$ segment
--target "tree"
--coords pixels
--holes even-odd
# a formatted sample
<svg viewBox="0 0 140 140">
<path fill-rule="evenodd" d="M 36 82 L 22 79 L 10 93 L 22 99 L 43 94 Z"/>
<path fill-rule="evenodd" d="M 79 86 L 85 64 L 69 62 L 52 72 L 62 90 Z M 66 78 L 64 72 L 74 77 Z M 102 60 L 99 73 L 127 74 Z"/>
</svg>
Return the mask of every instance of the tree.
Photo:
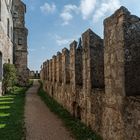
<svg viewBox="0 0 140 140">
<path fill-rule="evenodd" d="M 2 81 L 3 87 L 3 92 L 4 94 L 8 92 L 10 90 L 14 88 L 12 87 L 16 84 L 17 80 L 16 69 L 14 65 L 13 64 L 5 63 L 3 66 L 3 83 Z"/>
</svg>

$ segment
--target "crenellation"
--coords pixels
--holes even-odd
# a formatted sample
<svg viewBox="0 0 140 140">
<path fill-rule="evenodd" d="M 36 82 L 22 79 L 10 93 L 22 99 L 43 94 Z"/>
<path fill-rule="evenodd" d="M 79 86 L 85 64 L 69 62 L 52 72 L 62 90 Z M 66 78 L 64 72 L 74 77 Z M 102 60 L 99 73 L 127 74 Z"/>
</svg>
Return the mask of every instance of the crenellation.
<svg viewBox="0 0 140 140">
<path fill-rule="evenodd" d="M 83 52 L 83 51 L 82 47 L 78 47 L 76 50 L 76 63 L 75 61 L 76 65 L 75 63 L 76 66 L 75 71 L 76 75 L 75 73 L 76 77 L 76 85 L 82 87 L 83 85 L 83 58 L 82 60 L 83 56 L 82 58 Z"/>
<path fill-rule="evenodd" d="M 52 80 L 54 84 L 56 81 L 56 74 L 57 70 L 56 67 L 57 69 L 56 64 L 56 57 L 55 54 L 52 58 Z"/>
<path fill-rule="evenodd" d="M 46 80 L 49 80 L 49 60 L 47 60 L 46 63 L 46 68 L 47 66 L 46 70 L 47 74 L 46 73 L 47 77 L 46 75 Z"/>
<path fill-rule="evenodd" d="M 49 81 L 52 82 L 52 59 L 50 59 L 49 64 Z"/>
<path fill-rule="evenodd" d="M 130 20 L 132 17 L 128 11 L 123 7 L 120 8 L 120 9 L 115 12 L 114 16 L 109 17 L 104 23 L 105 27 L 104 32 L 105 55 L 104 59 L 105 59 L 104 63 L 105 69 L 105 97 L 104 104 L 105 104 L 103 113 L 104 117 L 102 121 L 103 121 L 103 136 L 105 140 L 107 139 L 111 140 L 113 136 L 115 140 L 124 140 L 124 138 L 128 139 L 132 139 L 128 136 L 130 135 L 125 135 L 125 131 L 127 131 L 125 121 L 123 120 L 124 112 L 122 112 L 123 108 L 124 108 L 125 96 L 130 95 L 134 95 L 132 96 L 139 94 L 139 87 L 137 83 L 139 83 L 139 75 L 140 69 L 139 64 L 140 56 L 138 52 L 139 52 L 139 45 L 136 45 L 137 43 L 139 44 L 139 36 L 136 32 L 140 32 L 134 28 L 136 24 L 140 25 L 137 19 L 135 23 Z M 118 22 L 115 24 L 109 24 L 108 20 L 109 21 L 116 21 L 117 18 Z M 139 137 L 138 131 L 139 130 L 135 129 L 135 134 Z M 108 119 L 108 121 L 109 126 L 105 125 Z M 121 18 L 124 20 L 120 20 L 120 16 L 121 14 Z M 131 30 L 130 34 L 129 35 L 129 30 Z M 107 129 L 109 129 L 109 134 L 107 130 Z M 118 131 L 113 131 L 117 129 Z"/>
<path fill-rule="evenodd" d="M 103 54 L 104 56 L 103 40 L 90 29 L 89 29 L 84 33 L 82 34 L 83 46 L 83 67 L 84 85 L 85 89 L 86 89 L 90 90 L 90 91 L 87 92 L 90 93 L 91 90 L 92 89 L 97 88 L 104 88 L 104 68 L 103 63 L 104 65 L 104 61 Z"/>
<path fill-rule="evenodd" d="M 76 72 L 75 74 L 76 66 L 76 51 L 77 43 L 78 42 L 74 41 L 70 44 L 70 83 L 74 89 L 72 90 L 75 90 L 76 82 Z"/>
<path fill-rule="evenodd" d="M 57 81 L 58 83 L 62 83 L 62 53 L 58 52 L 57 55 Z"/>
<path fill-rule="evenodd" d="M 104 39 L 103 39 L 97 35 L 90 29 L 83 33 L 78 43 L 74 40 L 70 45 L 70 51 L 66 48 L 62 49 L 62 53 L 58 52 L 56 57 L 49 61 L 49 81 L 46 76 L 44 87 L 46 85 L 46 91 L 65 108 L 76 118 L 80 120 L 88 126 L 93 129 L 93 131 L 102 136 L 104 140 L 137 140 L 140 136 L 139 130 L 140 124 L 140 85 L 139 87 L 140 79 L 140 18 L 131 14 L 125 7 L 121 7 L 111 16 L 104 20 Z M 57 83 L 54 83 L 54 80 L 50 80 L 54 74 L 55 71 Z M 41 73 L 47 68 L 43 66 Z"/>
<path fill-rule="evenodd" d="M 65 47 L 62 51 L 62 73 L 64 73 L 64 77 L 63 75 L 62 80 L 63 84 L 69 84 L 70 82 L 70 71 L 69 70 L 70 66 L 69 68 L 70 61 L 69 50 L 66 48 Z"/>
</svg>

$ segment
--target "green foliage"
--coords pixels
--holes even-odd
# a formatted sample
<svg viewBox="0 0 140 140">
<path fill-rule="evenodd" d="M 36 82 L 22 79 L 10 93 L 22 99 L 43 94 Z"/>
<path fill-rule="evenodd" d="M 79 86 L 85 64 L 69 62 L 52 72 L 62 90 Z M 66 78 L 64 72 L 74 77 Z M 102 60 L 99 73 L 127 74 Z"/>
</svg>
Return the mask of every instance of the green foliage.
<svg viewBox="0 0 140 140">
<path fill-rule="evenodd" d="M 76 119 L 75 118 L 71 116 L 71 114 L 58 103 L 44 91 L 42 87 L 42 82 L 41 85 L 39 92 L 39 95 L 41 98 L 49 108 L 49 109 L 57 115 L 58 115 L 59 118 L 61 118 L 65 125 L 70 131 L 76 139 L 77 140 L 102 140 L 102 138 L 94 133 L 93 131 L 82 123 L 81 124 L 80 120 Z"/>
<path fill-rule="evenodd" d="M 25 135 L 24 120 L 24 114 L 25 96 L 25 92 L 27 89 L 28 88 L 19 87 L 15 87 L 14 85 L 14 90 L 10 92 L 4 96 L 0 97 L 0 140 L 21 140 L 25 139 Z"/>
<path fill-rule="evenodd" d="M 3 66 L 3 92 L 6 93 L 11 89 L 13 89 L 13 86 L 16 84 L 17 80 L 16 69 L 14 65 L 13 64 L 5 63 Z"/>
</svg>

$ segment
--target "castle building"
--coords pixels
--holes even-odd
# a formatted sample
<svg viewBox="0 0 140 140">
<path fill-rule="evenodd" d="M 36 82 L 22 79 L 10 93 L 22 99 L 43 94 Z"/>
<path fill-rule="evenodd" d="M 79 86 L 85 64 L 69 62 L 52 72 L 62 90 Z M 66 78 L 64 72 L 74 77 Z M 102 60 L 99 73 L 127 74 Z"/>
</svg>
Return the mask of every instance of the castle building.
<svg viewBox="0 0 140 140">
<path fill-rule="evenodd" d="M 2 92 L 2 86 L 3 70 L 3 64 L 6 63 L 13 63 L 13 25 L 12 8 L 12 0 L 0 0 L 0 95 Z"/>
<path fill-rule="evenodd" d="M 18 74 L 18 80 L 20 85 L 25 86 L 27 82 L 28 78 L 27 58 L 27 37 L 28 31 L 25 27 L 25 18 L 24 16 L 26 11 L 26 7 L 24 3 L 20 0 L 0 0 L 0 96 L 2 92 L 2 87 L 3 69 L 3 65 L 4 63 L 8 63 L 15 64 Z"/>
<path fill-rule="evenodd" d="M 25 85 L 28 84 L 29 71 L 27 67 L 27 57 L 28 53 L 27 48 L 27 41 L 28 31 L 26 27 L 25 26 L 25 21 L 26 5 L 20 0 L 13 0 L 13 22 L 14 20 L 13 28 L 14 34 L 13 38 L 14 42 L 13 60 L 17 70 L 18 77 L 18 81 L 19 85 L 23 86 L 27 86 Z"/>
</svg>

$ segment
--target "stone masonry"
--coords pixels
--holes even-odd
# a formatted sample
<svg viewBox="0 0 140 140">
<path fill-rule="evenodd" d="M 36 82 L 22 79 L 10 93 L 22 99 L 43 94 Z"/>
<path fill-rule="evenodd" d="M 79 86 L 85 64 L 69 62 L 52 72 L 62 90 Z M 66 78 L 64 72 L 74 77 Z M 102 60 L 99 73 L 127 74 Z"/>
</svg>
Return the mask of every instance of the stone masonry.
<svg viewBox="0 0 140 140">
<path fill-rule="evenodd" d="M 104 63 L 105 69 L 105 96 L 103 102 L 104 106 L 103 107 L 103 116 L 102 120 L 103 124 L 103 137 L 106 139 L 123 140 L 121 139 L 132 140 L 138 140 L 140 137 L 140 130 L 139 132 L 140 126 L 140 87 L 139 85 L 140 81 L 140 18 L 132 15 L 130 13 L 126 8 L 122 7 L 114 13 L 111 17 L 107 18 L 104 22 L 105 29 L 104 30 L 104 37 L 105 35 L 104 42 L 105 48 L 104 52 L 105 56 L 104 59 L 105 59 Z"/>
<path fill-rule="evenodd" d="M 7 1 L 3 0 L 0 0 L 0 97 L 2 94 L 2 87 L 3 71 L 3 64 L 6 63 L 11 63 L 12 65 L 13 61 L 13 20 L 11 11 L 12 7 L 12 0 Z"/>
<path fill-rule="evenodd" d="M 27 66 L 27 37 L 28 31 L 25 27 L 25 18 L 24 16 L 26 11 L 26 7 L 24 3 L 20 0 L 0 0 L 0 96 L 2 93 L 2 89 L 3 69 L 3 65 L 4 63 L 8 63 L 15 64 L 18 74 L 18 83 L 23 86 L 25 86 L 28 81 L 29 72 Z"/>
<path fill-rule="evenodd" d="M 50 60 L 44 62 L 41 69 L 40 76 L 44 84 L 44 88 L 46 92 L 56 100 L 65 108 L 75 117 L 79 119 L 84 123 L 91 128 L 98 134 L 102 136 L 104 140 L 139 140 L 140 136 L 140 85 L 139 87 L 140 79 L 140 20 L 137 16 L 131 15 L 129 11 L 124 7 L 120 7 L 113 15 L 104 20 L 104 40 L 97 35 L 90 29 L 83 33 L 81 38 L 79 42 L 73 41 L 70 45 L 70 50 L 65 48 Z"/>
<path fill-rule="evenodd" d="M 26 5 L 20 0 L 13 0 L 13 11 L 14 27 L 14 58 L 14 63 L 16 67 L 18 75 L 18 81 L 19 85 L 24 86 L 26 86 L 28 84 L 29 72 L 28 68 L 27 67 L 27 57 L 28 53 L 27 48 L 27 39 L 28 31 L 26 27 L 25 26 L 25 21 Z"/>
</svg>

